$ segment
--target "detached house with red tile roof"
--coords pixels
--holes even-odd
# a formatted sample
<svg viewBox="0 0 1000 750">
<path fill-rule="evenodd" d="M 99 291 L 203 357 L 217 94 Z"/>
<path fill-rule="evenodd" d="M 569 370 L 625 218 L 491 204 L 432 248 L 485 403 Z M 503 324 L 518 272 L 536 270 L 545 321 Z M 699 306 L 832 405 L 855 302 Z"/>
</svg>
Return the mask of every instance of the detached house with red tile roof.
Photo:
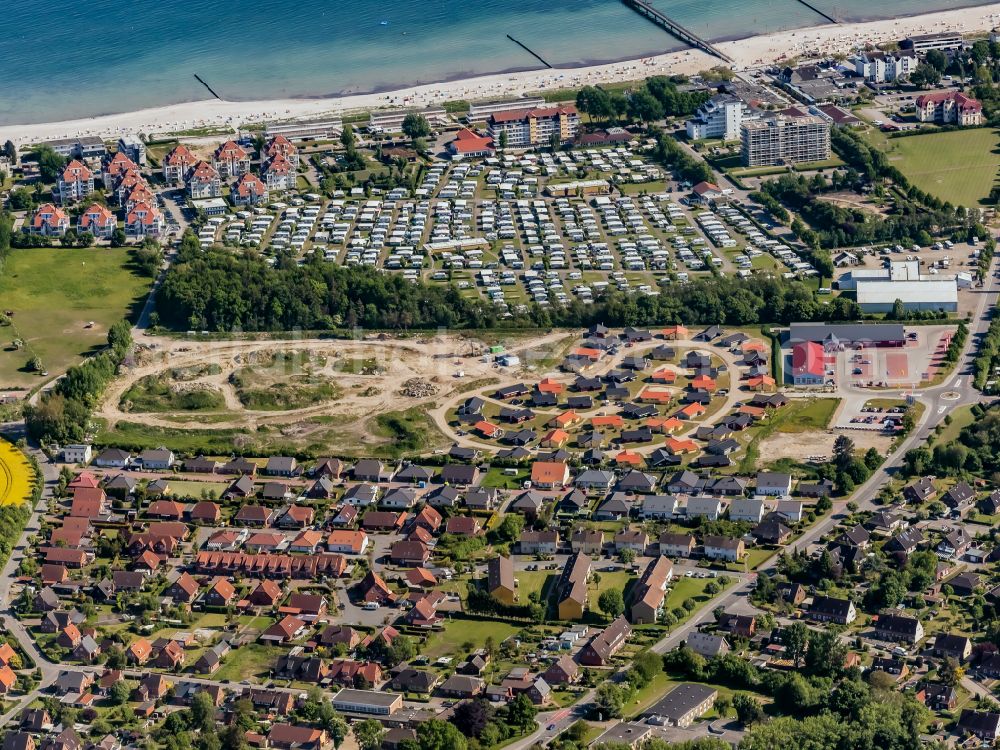
<svg viewBox="0 0 1000 750">
<path fill-rule="evenodd" d="M 230 179 L 238 177 L 250 171 L 250 155 L 238 144 L 232 140 L 228 140 L 217 148 L 213 156 L 213 165 L 219 173 L 222 179 Z"/>
<path fill-rule="evenodd" d="M 246 205 L 253 206 L 263 204 L 268 201 L 268 189 L 262 180 L 254 174 L 249 172 L 242 175 L 232 187 L 231 192 L 233 202 L 237 205 Z"/>
<path fill-rule="evenodd" d="M 70 220 L 68 216 L 62 209 L 58 208 L 51 203 L 46 203 L 39 206 L 35 212 L 29 226 L 31 233 L 47 236 L 63 236 L 70 227 Z"/>
<path fill-rule="evenodd" d="M 79 216 L 78 227 L 80 232 L 89 232 L 95 237 L 101 239 L 109 239 L 117 226 L 117 221 L 113 213 L 106 207 L 98 203 L 93 203 Z"/>
<path fill-rule="evenodd" d="M 64 204 L 82 200 L 94 191 L 94 179 L 92 171 L 80 161 L 74 159 L 66 165 L 58 181 L 57 190 L 60 202 Z"/>
<path fill-rule="evenodd" d="M 137 203 L 128 214 L 125 223 L 125 232 L 127 236 L 139 238 L 150 237 L 157 237 L 163 234 L 166 224 L 164 217 L 156 207 L 147 203 Z"/>
<path fill-rule="evenodd" d="M 219 172 L 210 163 L 203 161 L 199 161 L 187 172 L 186 181 L 188 195 L 193 199 L 213 198 L 222 196 L 222 182 Z"/>
<path fill-rule="evenodd" d="M 195 164 L 196 160 L 189 148 L 183 144 L 179 144 L 167 154 L 163 161 L 163 176 L 166 183 L 179 183 L 183 181 L 186 173 Z"/>
</svg>

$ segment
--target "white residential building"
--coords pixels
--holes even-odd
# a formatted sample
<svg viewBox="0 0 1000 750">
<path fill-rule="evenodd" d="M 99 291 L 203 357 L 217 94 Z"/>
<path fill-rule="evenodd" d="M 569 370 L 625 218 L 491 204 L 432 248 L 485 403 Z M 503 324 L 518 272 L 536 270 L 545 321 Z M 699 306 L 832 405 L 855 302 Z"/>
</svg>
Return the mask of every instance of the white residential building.
<svg viewBox="0 0 1000 750">
<path fill-rule="evenodd" d="M 743 122 L 753 118 L 751 110 L 737 97 L 730 95 L 717 95 L 702 104 L 691 119 L 686 122 L 686 129 L 688 137 L 693 140 L 720 138 L 724 140 L 737 140 L 740 136 L 740 128 Z"/>
<path fill-rule="evenodd" d="M 147 162 L 146 147 L 144 142 L 135 134 L 122 135 L 118 142 L 118 151 L 124 154 L 137 164 L 144 166 Z"/>
<path fill-rule="evenodd" d="M 92 446 L 88 444 L 70 444 L 63 447 L 63 459 L 64 463 L 73 464 L 88 464 L 92 458 Z"/>
<path fill-rule="evenodd" d="M 58 193 L 60 202 L 64 204 L 81 200 L 94 191 L 94 177 L 90 169 L 77 159 L 69 162 L 63 171 L 58 183 Z"/>
<path fill-rule="evenodd" d="M 854 58 L 856 74 L 873 83 L 886 83 L 909 77 L 918 64 L 916 53 L 911 49 L 889 52 L 878 50 L 872 50 L 863 52 Z"/>
</svg>

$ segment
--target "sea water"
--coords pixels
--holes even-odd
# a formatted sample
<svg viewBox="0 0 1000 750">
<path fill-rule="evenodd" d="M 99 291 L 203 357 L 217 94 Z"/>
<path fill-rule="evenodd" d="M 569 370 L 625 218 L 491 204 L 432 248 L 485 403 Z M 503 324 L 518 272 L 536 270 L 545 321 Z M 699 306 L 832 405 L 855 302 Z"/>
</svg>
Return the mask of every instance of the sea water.
<svg viewBox="0 0 1000 750">
<path fill-rule="evenodd" d="M 307 97 L 376 91 L 479 74 L 538 68 L 538 61 L 506 37 L 509 33 L 553 65 L 576 65 L 636 58 L 682 48 L 678 41 L 615 0 L 294 0 L 5 0 L 0 38 L 0 124 L 43 122 L 93 116 L 207 98 L 208 92 L 193 76 L 198 73 L 223 99 L 238 100 Z M 797 0 L 654 0 L 654 5 L 697 34 L 715 40 L 743 38 L 761 33 L 822 24 L 825 20 Z M 812 0 L 823 11 L 845 21 L 900 16 L 977 4 L 974 0 Z"/>
</svg>

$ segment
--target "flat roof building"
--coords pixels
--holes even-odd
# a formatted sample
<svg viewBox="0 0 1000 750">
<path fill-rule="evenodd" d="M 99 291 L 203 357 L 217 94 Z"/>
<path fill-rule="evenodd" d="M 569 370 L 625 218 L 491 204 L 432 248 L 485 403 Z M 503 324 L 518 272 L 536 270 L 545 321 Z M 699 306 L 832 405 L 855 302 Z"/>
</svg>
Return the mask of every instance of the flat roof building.
<svg viewBox="0 0 1000 750">
<path fill-rule="evenodd" d="M 347 713 L 378 715 L 390 715 L 403 706 L 403 700 L 402 695 L 368 690 L 342 689 L 332 698 L 332 703 L 335 709 Z"/>
<path fill-rule="evenodd" d="M 431 125 L 440 124 L 447 121 L 447 115 L 446 110 L 439 108 L 428 108 L 426 109 L 409 109 L 374 111 L 370 113 L 368 128 L 374 132 L 401 132 L 403 122 L 409 114 L 421 114 Z"/>
<path fill-rule="evenodd" d="M 917 280 L 890 282 L 878 280 L 859 280 L 857 286 L 857 302 L 861 310 L 866 313 L 886 313 L 892 310 L 897 300 L 901 301 L 904 311 L 922 310 L 942 310 L 946 312 L 958 312 L 958 286 L 955 278 L 936 279 L 932 277 Z"/>
<path fill-rule="evenodd" d="M 788 343 L 794 344 L 801 342 L 818 342 L 832 348 L 852 346 L 856 344 L 868 346 L 892 347 L 903 346 L 906 340 L 904 325 L 896 323 L 876 324 L 834 324 L 812 323 L 791 323 L 789 327 Z"/>
<path fill-rule="evenodd" d="M 343 130 L 343 124 L 340 118 L 319 121 L 284 123 L 273 123 L 266 126 L 265 134 L 269 140 L 278 135 L 282 135 L 289 139 L 318 139 L 335 137 Z"/>
<path fill-rule="evenodd" d="M 743 122 L 741 126 L 741 150 L 743 165 L 748 166 L 770 166 L 783 164 L 826 160 L 831 156 L 830 133 L 831 122 L 813 115 L 793 116 L 777 113 L 773 113 L 759 119 Z"/>
<path fill-rule="evenodd" d="M 940 32 L 923 35 L 913 35 L 902 40 L 900 46 L 905 49 L 911 49 L 919 53 L 933 50 L 960 49 L 964 44 L 961 34 L 957 32 Z"/>
<path fill-rule="evenodd" d="M 698 718 L 711 709 L 718 695 L 718 691 L 714 688 L 695 683 L 682 683 L 665 695 L 662 699 L 646 710 L 643 714 L 648 723 L 680 727 L 688 727 Z"/>
</svg>

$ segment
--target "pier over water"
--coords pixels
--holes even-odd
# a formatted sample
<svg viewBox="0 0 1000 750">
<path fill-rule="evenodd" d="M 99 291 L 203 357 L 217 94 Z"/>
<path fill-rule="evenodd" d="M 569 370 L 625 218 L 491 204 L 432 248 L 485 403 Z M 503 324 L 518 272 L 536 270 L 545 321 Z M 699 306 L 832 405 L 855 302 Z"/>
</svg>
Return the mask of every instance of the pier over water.
<svg viewBox="0 0 1000 750">
<path fill-rule="evenodd" d="M 687 44 L 731 64 L 735 61 L 710 43 L 671 19 L 659 10 L 653 7 L 650 0 L 622 0 L 623 3 L 647 19 Z"/>
</svg>

